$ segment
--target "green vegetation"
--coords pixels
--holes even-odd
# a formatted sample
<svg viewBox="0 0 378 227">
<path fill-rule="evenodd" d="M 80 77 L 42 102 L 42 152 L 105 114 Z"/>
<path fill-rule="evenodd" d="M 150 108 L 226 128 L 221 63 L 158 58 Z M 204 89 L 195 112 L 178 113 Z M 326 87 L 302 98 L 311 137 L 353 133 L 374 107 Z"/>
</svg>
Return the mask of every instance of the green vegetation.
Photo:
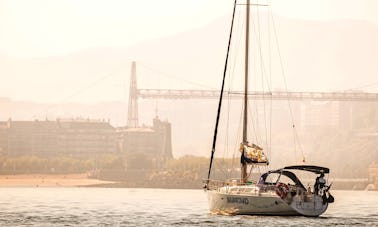
<svg viewBox="0 0 378 227">
<path fill-rule="evenodd" d="M 208 169 L 209 165 L 209 158 L 200 157 L 192 156 L 185 156 L 178 159 L 173 159 L 168 161 L 164 169 L 154 171 L 149 178 L 149 186 L 155 187 L 178 188 L 202 188 L 202 179 L 207 178 Z M 223 179 L 226 176 L 230 176 L 230 172 L 225 172 L 233 164 L 232 159 L 215 159 L 213 166 L 217 166 L 217 169 L 213 169 L 212 176 L 221 175 Z"/>
<path fill-rule="evenodd" d="M 126 155 L 103 155 L 87 158 L 77 158 L 64 156 L 60 157 L 46 157 L 28 156 L 12 157 L 0 156 L 0 174 L 34 174 L 38 173 L 57 174 L 80 173 L 86 172 L 90 173 L 94 177 L 107 180 L 114 180 L 137 183 L 145 186 L 168 187 L 186 187 L 191 188 L 201 186 L 201 180 L 207 176 L 209 162 L 209 158 L 190 156 L 185 156 L 178 159 L 169 160 L 164 163 L 160 163 L 153 157 L 140 153 Z M 218 166 L 226 167 L 231 165 L 232 159 L 216 159 L 213 166 Z"/>
<path fill-rule="evenodd" d="M 123 168 L 123 161 L 122 157 L 114 155 L 104 155 L 93 158 L 85 158 L 87 159 L 69 157 L 65 156 L 48 158 L 43 157 L 31 156 L 8 157 L 4 156 L 0 156 L 0 174 L 21 174 L 44 173 L 50 173 L 54 174 L 65 173 L 81 173 L 93 170 L 94 169 L 100 169 L 104 168 L 111 169 L 118 169 Z"/>
<path fill-rule="evenodd" d="M 80 173 L 90 171 L 95 169 L 106 170 L 156 170 L 158 165 L 157 161 L 153 158 L 147 155 L 140 153 L 124 155 L 106 154 L 108 155 L 100 155 L 92 157 L 71 157 L 67 156 L 51 157 L 27 156 L 0 156 L 0 174 L 16 174 L 39 173 Z M 160 169 L 171 170 L 176 172 L 185 171 L 197 171 L 207 168 L 208 164 L 208 158 L 187 156 L 182 158 L 170 160 L 159 168 Z"/>
</svg>

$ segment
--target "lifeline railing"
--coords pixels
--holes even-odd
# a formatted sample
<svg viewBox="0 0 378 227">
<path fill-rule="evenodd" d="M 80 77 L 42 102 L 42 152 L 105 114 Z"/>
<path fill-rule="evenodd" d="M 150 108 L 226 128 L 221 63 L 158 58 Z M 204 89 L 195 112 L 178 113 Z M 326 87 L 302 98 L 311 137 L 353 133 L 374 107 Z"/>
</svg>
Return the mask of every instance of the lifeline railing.
<svg viewBox="0 0 378 227">
<path fill-rule="evenodd" d="M 241 182 L 241 180 L 239 179 L 235 179 L 219 180 L 209 180 L 205 179 L 204 181 L 203 179 L 204 187 L 205 189 L 212 190 L 217 189 L 221 187 L 228 186 L 232 186 L 257 185 L 260 189 L 262 191 L 270 190 L 274 190 L 275 186 L 276 185 L 266 185 L 258 184 L 254 181 L 249 181 L 245 183 Z"/>
</svg>

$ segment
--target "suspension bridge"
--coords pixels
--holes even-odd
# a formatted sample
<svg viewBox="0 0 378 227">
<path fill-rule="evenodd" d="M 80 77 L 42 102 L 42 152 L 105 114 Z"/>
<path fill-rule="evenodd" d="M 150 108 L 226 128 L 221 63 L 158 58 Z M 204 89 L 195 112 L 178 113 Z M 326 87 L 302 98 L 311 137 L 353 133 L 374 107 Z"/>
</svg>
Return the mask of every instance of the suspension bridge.
<svg viewBox="0 0 378 227">
<path fill-rule="evenodd" d="M 138 99 L 194 99 L 219 99 L 220 91 L 216 90 L 190 90 L 168 89 L 143 89 L 137 87 L 136 63 L 132 62 L 130 81 L 129 97 L 128 122 L 129 127 L 136 127 L 138 124 Z M 271 92 L 250 92 L 249 95 L 253 100 L 281 100 L 304 101 L 338 101 L 361 102 L 378 102 L 378 93 L 370 93 L 358 91 L 323 92 L 308 92 L 275 91 Z M 225 91 L 224 93 L 225 97 L 232 99 L 242 99 L 244 93 L 241 91 Z"/>
</svg>

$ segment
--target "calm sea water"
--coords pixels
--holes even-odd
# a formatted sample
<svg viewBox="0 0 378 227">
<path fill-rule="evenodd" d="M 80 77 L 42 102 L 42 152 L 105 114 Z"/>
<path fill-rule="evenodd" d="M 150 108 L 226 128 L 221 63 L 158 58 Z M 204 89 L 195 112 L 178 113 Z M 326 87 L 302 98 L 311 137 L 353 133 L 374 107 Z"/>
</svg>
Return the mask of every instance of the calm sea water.
<svg viewBox="0 0 378 227">
<path fill-rule="evenodd" d="M 362 226 L 378 226 L 378 192 L 346 191 L 334 191 L 336 202 L 330 206 L 326 213 L 318 218 L 261 216 L 227 216 L 211 215 L 208 210 L 206 193 L 201 190 L 138 189 L 111 188 L 0 188 L 0 226 L 133 226 L 231 226 L 235 225 L 244 226 L 329 226 L 333 225 Z"/>
</svg>

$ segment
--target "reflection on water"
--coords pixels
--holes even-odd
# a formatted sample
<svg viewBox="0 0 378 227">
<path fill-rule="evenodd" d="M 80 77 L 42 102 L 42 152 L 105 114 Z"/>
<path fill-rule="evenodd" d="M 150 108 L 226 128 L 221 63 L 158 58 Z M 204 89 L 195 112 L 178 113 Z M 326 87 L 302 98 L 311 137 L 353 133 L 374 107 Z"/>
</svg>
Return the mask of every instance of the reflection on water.
<svg viewBox="0 0 378 227">
<path fill-rule="evenodd" d="M 47 226 L 56 225 L 69 226 L 86 225 L 84 226 L 112 225 L 128 226 L 185 225 L 189 226 L 198 225 L 206 226 L 211 225 L 219 226 L 240 225 L 250 226 L 255 225 L 274 226 L 300 226 L 351 225 L 378 225 L 378 192 L 346 191 L 334 191 L 336 202 L 330 205 L 327 212 L 319 218 L 260 216 L 229 216 L 211 215 L 208 210 L 206 194 L 200 190 L 138 189 L 102 188 L 0 188 L 0 226 L 30 225 Z"/>
</svg>

